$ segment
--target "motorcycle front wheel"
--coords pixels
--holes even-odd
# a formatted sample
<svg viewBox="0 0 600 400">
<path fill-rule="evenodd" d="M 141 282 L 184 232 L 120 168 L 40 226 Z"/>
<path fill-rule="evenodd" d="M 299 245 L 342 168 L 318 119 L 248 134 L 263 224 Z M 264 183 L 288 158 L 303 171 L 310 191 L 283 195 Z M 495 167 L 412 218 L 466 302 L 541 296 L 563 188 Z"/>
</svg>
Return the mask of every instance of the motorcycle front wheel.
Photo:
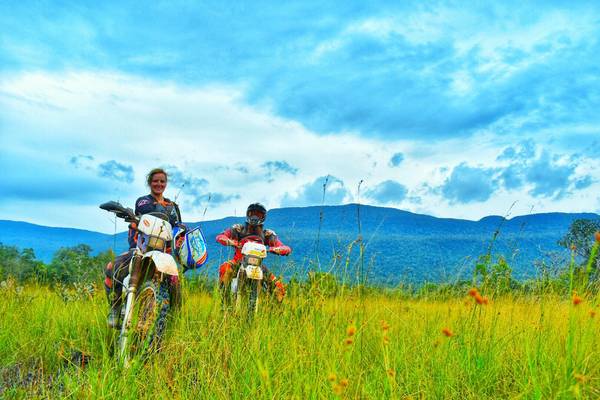
<svg viewBox="0 0 600 400">
<path fill-rule="evenodd" d="M 235 310 L 239 316 L 245 308 L 247 311 L 247 316 L 250 321 L 258 309 L 258 302 L 261 285 L 261 281 L 247 278 L 243 272 L 238 273 Z"/>
<path fill-rule="evenodd" d="M 133 359 L 137 357 L 145 357 L 151 353 L 159 349 L 162 338 L 165 331 L 167 318 L 170 306 L 169 297 L 169 288 L 166 280 L 160 283 L 151 280 L 143 282 L 136 297 L 131 314 L 131 319 L 125 336 L 121 338 L 122 342 L 122 355 L 126 364 Z"/>
<path fill-rule="evenodd" d="M 250 318 L 257 312 L 258 308 L 258 301 L 260 285 L 261 281 L 252 279 L 250 279 L 249 285 L 249 296 L 248 317 Z"/>
<path fill-rule="evenodd" d="M 248 278 L 243 270 L 239 270 L 237 276 L 237 281 L 235 295 L 235 312 L 240 316 L 243 310 L 247 310 L 248 320 L 252 319 L 258 310 L 258 298 L 260 291 L 262 281 Z"/>
</svg>

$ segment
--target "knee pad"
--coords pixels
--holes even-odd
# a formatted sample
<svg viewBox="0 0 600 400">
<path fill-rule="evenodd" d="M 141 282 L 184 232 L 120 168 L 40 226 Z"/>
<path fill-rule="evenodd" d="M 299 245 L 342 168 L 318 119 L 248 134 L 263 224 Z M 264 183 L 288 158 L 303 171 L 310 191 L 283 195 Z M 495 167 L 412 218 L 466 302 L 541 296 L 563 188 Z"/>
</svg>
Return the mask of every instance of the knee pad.
<svg viewBox="0 0 600 400">
<path fill-rule="evenodd" d="M 113 274 L 113 263 L 109 261 L 105 268 L 105 277 L 104 284 L 107 289 L 111 289 L 113 284 L 112 278 Z"/>
<path fill-rule="evenodd" d="M 276 297 L 279 302 L 283 302 L 282 301 L 286 294 L 286 290 L 284 285 L 282 281 L 281 280 L 277 280 L 276 282 L 275 280 L 275 293 Z"/>
<path fill-rule="evenodd" d="M 219 280 L 222 281 L 226 280 L 229 278 L 233 271 L 233 267 L 231 261 L 227 261 L 220 265 L 219 270 Z"/>
<path fill-rule="evenodd" d="M 111 278 L 113 274 L 113 265 L 112 261 L 110 262 L 108 262 L 105 268 L 105 276 L 109 278 Z"/>
</svg>

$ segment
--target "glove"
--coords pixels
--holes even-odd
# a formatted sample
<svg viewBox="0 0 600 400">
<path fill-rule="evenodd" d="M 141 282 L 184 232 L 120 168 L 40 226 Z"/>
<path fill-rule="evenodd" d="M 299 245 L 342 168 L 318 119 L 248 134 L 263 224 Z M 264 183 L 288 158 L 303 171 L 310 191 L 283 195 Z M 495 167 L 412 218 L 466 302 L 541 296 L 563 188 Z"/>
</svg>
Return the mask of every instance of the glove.
<svg viewBox="0 0 600 400">
<path fill-rule="evenodd" d="M 280 254 L 281 252 L 281 248 L 279 247 L 269 247 L 268 250 L 270 252 L 278 255 L 282 255 Z"/>
<path fill-rule="evenodd" d="M 227 245 L 229 246 L 236 247 L 236 248 L 239 247 L 239 242 L 236 240 L 228 239 Z"/>
</svg>

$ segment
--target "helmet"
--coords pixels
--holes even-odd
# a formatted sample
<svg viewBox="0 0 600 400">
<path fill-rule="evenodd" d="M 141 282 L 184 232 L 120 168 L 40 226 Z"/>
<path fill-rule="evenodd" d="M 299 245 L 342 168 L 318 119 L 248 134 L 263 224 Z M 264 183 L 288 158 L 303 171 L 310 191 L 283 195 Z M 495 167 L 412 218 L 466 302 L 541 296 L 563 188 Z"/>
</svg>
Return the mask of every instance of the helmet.
<svg viewBox="0 0 600 400">
<path fill-rule="evenodd" d="M 246 220 L 248 224 L 254 226 L 263 224 L 265 220 L 267 212 L 266 208 L 262 204 L 258 203 L 253 203 L 248 206 L 246 214 Z"/>
<path fill-rule="evenodd" d="M 185 270 L 194 269 L 203 265 L 207 259 L 207 245 L 203 234 L 199 226 L 191 230 L 183 230 L 176 227 L 173 242 L 174 253 L 176 257 Z"/>
</svg>

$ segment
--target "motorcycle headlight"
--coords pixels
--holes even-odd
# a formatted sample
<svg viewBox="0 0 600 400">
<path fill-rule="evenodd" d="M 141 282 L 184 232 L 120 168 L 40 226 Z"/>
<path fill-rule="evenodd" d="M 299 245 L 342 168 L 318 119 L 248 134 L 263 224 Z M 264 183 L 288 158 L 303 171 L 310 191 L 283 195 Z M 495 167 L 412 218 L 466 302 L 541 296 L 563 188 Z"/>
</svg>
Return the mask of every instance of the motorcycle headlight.
<svg viewBox="0 0 600 400">
<path fill-rule="evenodd" d="M 247 260 L 247 264 L 251 265 L 258 266 L 261 264 L 261 259 L 257 257 L 248 257 Z"/>
<path fill-rule="evenodd" d="M 164 248 L 165 244 L 165 241 L 159 237 L 151 236 L 148 241 L 148 246 L 152 248 L 159 249 L 160 249 Z"/>
</svg>

